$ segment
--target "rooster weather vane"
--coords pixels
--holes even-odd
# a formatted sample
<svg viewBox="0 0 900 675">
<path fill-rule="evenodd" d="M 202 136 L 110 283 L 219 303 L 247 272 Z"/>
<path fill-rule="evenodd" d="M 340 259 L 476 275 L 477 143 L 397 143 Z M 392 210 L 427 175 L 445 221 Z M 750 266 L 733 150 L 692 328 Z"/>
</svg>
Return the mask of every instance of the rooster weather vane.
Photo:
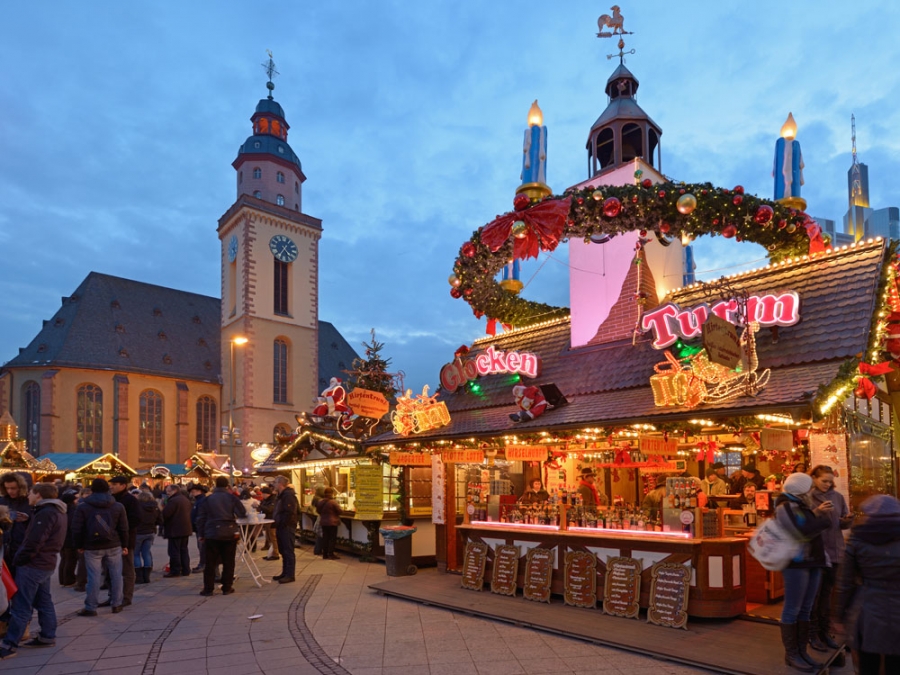
<svg viewBox="0 0 900 675">
<path fill-rule="evenodd" d="M 598 38 L 609 38 L 618 35 L 619 37 L 618 43 L 619 53 L 606 55 L 609 60 L 618 55 L 620 63 L 624 63 L 624 56 L 627 54 L 635 54 L 634 48 L 628 51 L 623 50 L 625 46 L 624 39 L 620 36 L 634 34 L 633 32 L 625 31 L 623 26 L 624 22 L 624 18 L 618 5 L 611 6 L 612 15 L 606 14 L 601 15 L 598 19 Z M 605 28 L 612 29 L 611 32 L 605 31 Z"/>
</svg>

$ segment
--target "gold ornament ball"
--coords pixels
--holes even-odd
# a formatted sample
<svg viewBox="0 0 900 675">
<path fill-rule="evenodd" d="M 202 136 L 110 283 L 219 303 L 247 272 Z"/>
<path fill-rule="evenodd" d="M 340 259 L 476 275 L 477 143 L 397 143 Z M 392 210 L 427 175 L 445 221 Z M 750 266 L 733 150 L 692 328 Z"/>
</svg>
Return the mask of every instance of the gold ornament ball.
<svg viewBox="0 0 900 675">
<path fill-rule="evenodd" d="M 830 234 L 826 233 L 822 233 L 822 239 L 825 246 L 829 246 L 832 242 L 832 238 Z"/>
<path fill-rule="evenodd" d="M 677 201 L 677 209 L 681 214 L 688 215 L 697 207 L 697 199 L 693 194 L 687 193 L 680 196 Z"/>
<path fill-rule="evenodd" d="M 511 231 L 514 237 L 518 239 L 526 238 L 527 229 L 527 225 L 523 220 L 519 220 L 514 222 L 512 226 Z"/>
<path fill-rule="evenodd" d="M 455 274 L 451 274 L 448 278 L 448 282 L 452 287 L 457 288 L 461 285 L 461 281 Z"/>
<path fill-rule="evenodd" d="M 599 190 L 594 190 L 592 193 L 592 198 L 596 201 L 602 201 L 604 198 L 602 192 Z"/>
<path fill-rule="evenodd" d="M 797 226 L 792 223 L 788 225 L 786 229 L 788 233 L 793 233 L 797 230 Z"/>
</svg>

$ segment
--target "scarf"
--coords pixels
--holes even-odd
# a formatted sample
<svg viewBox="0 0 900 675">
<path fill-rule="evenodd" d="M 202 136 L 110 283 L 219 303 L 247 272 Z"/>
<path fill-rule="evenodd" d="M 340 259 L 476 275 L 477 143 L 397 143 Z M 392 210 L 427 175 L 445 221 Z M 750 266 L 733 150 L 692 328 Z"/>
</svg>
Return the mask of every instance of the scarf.
<svg viewBox="0 0 900 675">
<path fill-rule="evenodd" d="M 594 504 L 600 507 L 601 503 L 598 491 L 594 485 L 587 482 L 582 479 L 580 485 L 588 487 L 591 491 L 593 495 L 594 499 Z"/>
</svg>

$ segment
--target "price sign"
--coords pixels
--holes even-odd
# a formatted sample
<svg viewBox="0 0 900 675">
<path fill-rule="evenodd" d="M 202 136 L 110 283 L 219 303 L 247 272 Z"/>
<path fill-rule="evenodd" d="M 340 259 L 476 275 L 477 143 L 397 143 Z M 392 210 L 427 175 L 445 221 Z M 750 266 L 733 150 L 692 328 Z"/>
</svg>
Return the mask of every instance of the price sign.
<svg viewBox="0 0 900 675">
<path fill-rule="evenodd" d="M 607 561 L 607 567 L 604 586 L 603 613 L 628 618 L 638 618 L 642 567 L 642 561 L 627 557 L 610 557 Z"/>
<path fill-rule="evenodd" d="M 466 545 L 463 566 L 463 572 L 461 586 L 471 590 L 481 591 L 483 588 L 488 545 L 482 542 L 468 542 Z"/>
<path fill-rule="evenodd" d="M 582 551 L 573 551 L 567 553 L 565 558 L 564 595 L 565 604 L 578 607 L 595 608 L 597 599 L 596 592 L 596 569 L 597 563 L 595 554 Z"/>
<path fill-rule="evenodd" d="M 520 547 L 512 545 L 500 545 L 495 548 L 491 584 L 491 592 L 497 594 L 515 596 L 516 592 L 520 552 Z"/>
<path fill-rule="evenodd" d="M 556 549 L 534 548 L 528 551 L 527 558 L 523 594 L 526 599 L 541 602 L 550 602 L 552 574 L 553 570 L 553 559 Z"/>
<path fill-rule="evenodd" d="M 383 516 L 383 483 L 382 466 L 359 466 L 355 468 L 354 473 L 356 496 L 354 507 L 356 520 L 381 520 Z"/>
<path fill-rule="evenodd" d="M 687 629 L 687 612 L 689 589 L 691 577 L 691 570 L 684 565 L 672 563 L 657 563 L 652 567 L 651 578 L 650 602 L 647 616 L 648 622 L 663 626 Z"/>
</svg>

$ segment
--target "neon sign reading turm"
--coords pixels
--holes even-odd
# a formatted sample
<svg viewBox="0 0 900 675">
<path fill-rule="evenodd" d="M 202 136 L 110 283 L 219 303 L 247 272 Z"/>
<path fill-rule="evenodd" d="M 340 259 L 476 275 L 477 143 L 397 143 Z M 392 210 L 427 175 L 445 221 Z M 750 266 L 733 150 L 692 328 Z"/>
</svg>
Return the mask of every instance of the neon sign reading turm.
<svg viewBox="0 0 900 675">
<path fill-rule="evenodd" d="M 702 332 L 702 326 L 711 313 L 733 324 L 737 324 L 737 301 L 733 299 L 711 305 L 704 303 L 689 309 L 681 309 L 676 303 L 668 303 L 644 314 L 641 323 L 642 331 L 653 331 L 653 348 L 664 349 L 680 339 L 691 339 L 699 337 Z M 790 291 L 776 295 L 751 296 L 747 302 L 747 312 L 748 320 L 757 322 L 761 327 L 770 326 L 791 326 L 799 322 L 799 296 L 794 292 Z"/>
<path fill-rule="evenodd" d="M 477 355 L 473 358 L 457 358 L 452 362 L 444 365 L 440 373 L 440 379 L 443 389 L 451 392 L 480 376 L 509 373 L 522 375 L 523 377 L 534 378 L 539 375 L 541 363 L 540 357 L 534 353 L 513 351 L 507 352 L 497 349 L 492 344 L 484 352 Z"/>
</svg>

